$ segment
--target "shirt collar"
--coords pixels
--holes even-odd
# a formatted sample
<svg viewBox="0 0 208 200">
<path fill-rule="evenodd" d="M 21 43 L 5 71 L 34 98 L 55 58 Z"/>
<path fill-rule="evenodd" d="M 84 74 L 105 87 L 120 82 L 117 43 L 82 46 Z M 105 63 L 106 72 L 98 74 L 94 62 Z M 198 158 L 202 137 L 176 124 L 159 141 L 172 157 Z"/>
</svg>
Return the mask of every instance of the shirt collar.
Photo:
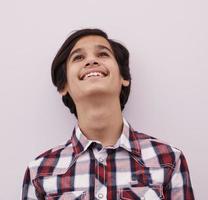
<svg viewBox="0 0 208 200">
<path fill-rule="evenodd" d="M 109 149 L 107 148 L 114 149 L 120 147 L 124 148 L 126 150 L 131 153 L 138 155 L 141 155 L 141 151 L 139 142 L 138 133 L 133 129 L 128 121 L 123 117 L 123 128 L 121 136 L 119 138 L 114 146 L 106 147 L 104 148 Z M 76 155 L 77 156 L 88 149 L 89 146 L 94 142 L 100 144 L 102 144 L 100 142 L 95 140 L 91 140 L 87 139 L 85 135 L 83 134 L 78 125 L 78 123 L 76 123 L 76 124 L 73 131 L 71 140 L 74 152 Z"/>
</svg>

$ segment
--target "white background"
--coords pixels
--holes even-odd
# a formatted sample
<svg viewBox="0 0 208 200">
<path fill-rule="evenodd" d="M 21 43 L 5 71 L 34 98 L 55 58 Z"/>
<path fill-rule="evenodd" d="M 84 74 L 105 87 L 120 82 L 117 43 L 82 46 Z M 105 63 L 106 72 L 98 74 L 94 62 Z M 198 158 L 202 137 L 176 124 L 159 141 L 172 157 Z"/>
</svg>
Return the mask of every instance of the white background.
<svg viewBox="0 0 208 200">
<path fill-rule="evenodd" d="M 32 1 L 24 0 L 14 1 L 9 0 L 0 2 L 0 90 L 1 94 L 0 105 L 0 150 L 1 154 L 0 165 L 0 199 L 11 200 L 19 199 L 23 176 L 28 163 L 42 152 L 66 140 L 71 136 L 71 132 L 76 121 L 75 118 L 63 104 L 59 95 L 51 83 L 50 70 L 51 63 L 59 47 L 73 30 L 89 27 L 98 27 L 107 32 L 111 38 L 121 41 L 130 50 L 130 63 L 132 78 L 132 89 L 130 97 L 123 114 L 136 130 L 143 132 L 164 140 L 182 150 L 187 158 L 196 199 L 203 200 L 208 198 L 206 189 L 208 176 L 207 172 L 208 162 L 207 155 L 208 149 L 207 145 L 208 123 L 207 119 L 208 111 L 208 78 L 208 62 L 207 58 L 208 52 L 208 22 L 207 1 L 179 0 L 172 1 L 168 0 L 147 1 L 133 0 L 129 1 L 115 0 L 100 1 L 96 0 L 57 1 L 47 0 L 42 1 L 38 0 Z"/>
</svg>

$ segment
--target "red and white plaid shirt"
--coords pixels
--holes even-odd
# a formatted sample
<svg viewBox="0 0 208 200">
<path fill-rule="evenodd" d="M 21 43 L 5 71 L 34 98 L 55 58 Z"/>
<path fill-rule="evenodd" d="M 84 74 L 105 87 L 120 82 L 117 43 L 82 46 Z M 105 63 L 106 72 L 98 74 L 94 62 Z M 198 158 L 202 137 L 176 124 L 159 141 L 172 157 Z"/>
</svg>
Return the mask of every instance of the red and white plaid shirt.
<svg viewBox="0 0 208 200">
<path fill-rule="evenodd" d="M 123 131 L 118 141 L 114 146 L 104 147 L 97 141 L 88 140 L 82 133 L 77 123 L 75 126 L 70 140 L 65 144 L 52 149 L 42 154 L 29 164 L 25 175 L 22 192 L 22 200 L 35 200 L 39 199 L 52 200 L 70 200 L 74 199 L 99 200 L 115 200 L 120 199 L 143 200 L 141 199 L 154 200 L 164 199 L 171 200 L 194 200 L 193 191 L 191 185 L 188 167 L 183 153 L 179 150 L 157 139 L 142 133 L 135 131 L 127 121 L 123 117 Z"/>
</svg>

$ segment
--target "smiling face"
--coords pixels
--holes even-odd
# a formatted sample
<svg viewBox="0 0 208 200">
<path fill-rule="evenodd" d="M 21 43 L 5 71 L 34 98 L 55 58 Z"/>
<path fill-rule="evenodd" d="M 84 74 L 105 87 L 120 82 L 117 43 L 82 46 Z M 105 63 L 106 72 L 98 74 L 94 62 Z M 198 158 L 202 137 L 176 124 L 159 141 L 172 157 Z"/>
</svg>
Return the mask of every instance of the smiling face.
<svg viewBox="0 0 208 200">
<path fill-rule="evenodd" d="M 68 58 L 67 63 L 67 83 L 64 89 L 60 94 L 64 95 L 68 92 L 74 101 L 76 103 L 85 98 L 96 94 L 101 95 L 111 95 L 119 97 L 122 85 L 128 86 L 129 81 L 124 80 L 120 74 L 118 65 L 113 53 L 113 51 L 109 43 L 104 37 L 91 35 L 82 37 L 75 45 L 71 51 Z"/>
</svg>

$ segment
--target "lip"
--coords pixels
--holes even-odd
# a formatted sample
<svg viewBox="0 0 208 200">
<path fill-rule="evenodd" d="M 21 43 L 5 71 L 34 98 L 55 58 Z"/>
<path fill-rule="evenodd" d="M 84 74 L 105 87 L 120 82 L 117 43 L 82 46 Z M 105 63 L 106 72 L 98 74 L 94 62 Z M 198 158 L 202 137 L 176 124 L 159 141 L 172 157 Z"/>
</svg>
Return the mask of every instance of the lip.
<svg viewBox="0 0 208 200">
<path fill-rule="evenodd" d="M 99 67 L 100 68 L 95 68 L 89 69 L 80 74 L 79 79 L 82 80 L 83 80 L 84 76 L 89 73 L 94 72 L 99 72 L 105 75 L 104 76 L 105 78 L 108 74 L 108 71 L 103 68 Z"/>
</svg>

